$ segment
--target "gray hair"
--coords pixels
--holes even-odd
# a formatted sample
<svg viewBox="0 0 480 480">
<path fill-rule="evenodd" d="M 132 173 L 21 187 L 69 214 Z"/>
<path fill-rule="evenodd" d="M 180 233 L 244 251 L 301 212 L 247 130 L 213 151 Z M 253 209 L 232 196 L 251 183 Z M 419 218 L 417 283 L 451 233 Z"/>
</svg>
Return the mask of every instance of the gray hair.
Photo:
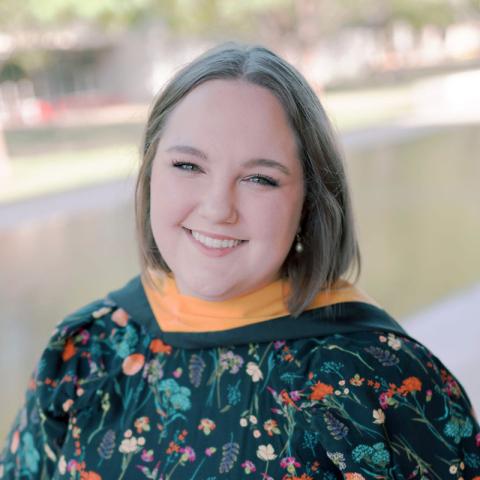
<svg viewBox="0 0 480 480">
<path fill-rule="evenodd" d="M 280 270 L 281 278 L 288 279 L 292 289 L 286 303 L 290 313 L 296 317 L 305 310 L 320 291 L 331 289 L 337 281 L 344 279 L 346 275 L 355 274 L 353 281 L 357 283 L 361 268 L 361 260 L 348 186 L 342 156 L 336 142 L 332 127 L 318 98 L 303 76 L 290 64 L 265 47 L 228 42 L 205 52 L 178 71 L 162 90 L 154 102 L 146 126 L 143 149 L 143 157 L 136 185 L 135 200 L 136 226 L 140 259 L 143 274 L 148 278 L 148 269 L 170 272 L 155 243 L 150 222 L 150 175 L 158 143 L 169 115 L 181 99 L 199 85 L 213 79 L 242 80 L 268 89 L 282 104 L 296 140 L 299 158 L 302 164 L 305 184 L 305 199 L 300 223 L 303 252 L 299 255 L 293 245 Z"/>
</svg>

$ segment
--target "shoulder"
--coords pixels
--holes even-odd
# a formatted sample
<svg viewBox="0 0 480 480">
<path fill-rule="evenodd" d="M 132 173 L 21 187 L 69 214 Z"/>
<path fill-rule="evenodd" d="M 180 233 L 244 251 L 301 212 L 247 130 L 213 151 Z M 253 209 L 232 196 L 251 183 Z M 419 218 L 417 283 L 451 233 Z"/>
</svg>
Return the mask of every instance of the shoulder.
<svg viewBox="0 0 480 480">
<path fill-rule="evenodd" d="M 94 394 L 103 383 L 113 376 L 124 373 L 126 369 L 137 368 L 133 363 L 137 363 L 142 359 L 149 345 L 149 337 L 141 323 L 137 323 L 130 313 L 119 307 L 109 296 L 94 301 L 76 310 L 67 316 L 56 326 L 38 363 L 34 378 L 34 385 L 41 408 L 56 415 L 62 415 L 74 409 L 79 410 L 89 404 Z"/>
<path fill-rule="evenodd" d="M 309 350 L 311 369 L 305 391 L 307 395 L 304 406 L 312 426 L 321 437 L 326 450 L 332 455 L 337 451 L 351 471 L 364 473 L 368 471 L 391 478 L 411 478 L 419 473 L 446 478 L 454 470 L 460 472 L 462 468 L 477 472 L 480 462 L 476 444 L 480 439 L 479 428 L 469 399 L 459 382 L 443 363 L 425 346 L 409 337 L 380 331 L 372 331 L 335 335 L 313 340 L 315 346 Z"/>
</svg>

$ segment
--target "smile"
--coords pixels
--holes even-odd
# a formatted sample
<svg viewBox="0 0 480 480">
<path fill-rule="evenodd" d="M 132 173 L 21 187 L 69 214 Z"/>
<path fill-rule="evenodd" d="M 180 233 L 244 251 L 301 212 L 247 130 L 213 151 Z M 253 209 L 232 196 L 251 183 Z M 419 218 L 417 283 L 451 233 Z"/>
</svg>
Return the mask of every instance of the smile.
<svg viewBox="0 0 480 480">
<path fill-rule="evenodd" d="M 192 236 L 198 241 L 204 245 L 210 248 L 232 248 L 238 245 L 243 242 L 241 240 L 219 239 L 209 237 L 201 234 L 195 231 L 192 231 Z"/>
<path fill-rule="evenodd" d="M 200 232 L 191 230 L 184 227 L 184 229 L 189 235 L 194 242 L 202 251 L 210 256 L 222 256 L 235 250 L 240 245 L 246 243 L 246 240 L 242 240 L 231 238 L 223 238 L 219 235 L 215 238 Z"/>
</svg>

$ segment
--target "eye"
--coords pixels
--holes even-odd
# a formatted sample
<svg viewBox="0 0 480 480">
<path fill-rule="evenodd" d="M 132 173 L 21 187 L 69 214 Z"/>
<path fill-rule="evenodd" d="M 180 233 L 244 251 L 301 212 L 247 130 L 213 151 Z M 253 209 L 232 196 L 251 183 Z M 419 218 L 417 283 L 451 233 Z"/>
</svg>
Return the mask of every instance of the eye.
<svg viewBox="0 0 480 480">
<path fill-rule="evenodd" d="M 279 184 L 278 181 L 268 176 L 257 174 L 247 178 L 247 180 L 257 184 L 262 185 L 274 187 L 278 187 Z"/>
<path fill-rule="evenodd" d="M 190 172 L 202 171 L 201 170 L 199 166 L 193 163 L 180 161 L 173 161 L 172 164 L 173 167 L 182 170 Z"/>
</svg>

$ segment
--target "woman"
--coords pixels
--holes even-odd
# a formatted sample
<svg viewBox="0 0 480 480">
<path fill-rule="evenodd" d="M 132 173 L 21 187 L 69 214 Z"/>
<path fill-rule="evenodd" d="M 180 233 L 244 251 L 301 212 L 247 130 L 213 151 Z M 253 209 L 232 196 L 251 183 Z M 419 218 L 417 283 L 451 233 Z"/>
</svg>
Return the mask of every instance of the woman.
<svg viewBox="0 0 480 480">
<path fill-rule="evenodd" d="M 459 383 L 434 355 L 413 339 L 382 309 L 345 278 L 359 268 L 360 261 L 349 196 L 342 161 L 320 102 L 300 74 L 282 59 L 264 48 L 227 44 L 206 53 L 179 71 L 156 100 L 147 123 L 143 159 L 137 183 L 136 207 L 142 274 L 121 288 L 73 313 L 57 326 L 28 389 L 26 402 L 10 433 L 1 459 L 0 478 L 163 479 L 338 479 L 480 479 L 480 432 L 469 400 Z"/>
</svg>

